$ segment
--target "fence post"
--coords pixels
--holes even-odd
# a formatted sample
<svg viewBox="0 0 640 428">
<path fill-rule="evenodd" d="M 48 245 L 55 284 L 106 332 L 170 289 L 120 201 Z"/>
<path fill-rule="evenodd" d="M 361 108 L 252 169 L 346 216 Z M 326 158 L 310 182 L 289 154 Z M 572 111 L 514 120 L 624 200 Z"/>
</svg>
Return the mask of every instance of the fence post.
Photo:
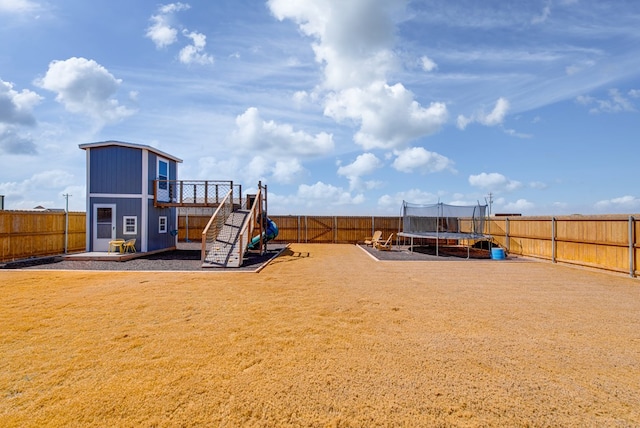
<svg viewBox="0 0 640 428">
<path fill-rule="evenodd" d="M 510 221 L 508 217 L 506 217 L 505 220 L 505 248 L 508 253 L 510 250 L 510 240 L 509 236 L 510 230 Z"/>
<path fill-rule="evenodd" d="M 373 236 L 375 229 L 375 216 L 372 216 L 371 219 L 371 236 Z"/>
<path fill-rule="evenodd" d="M 635 236 L 634 232 L 635 220 L 633 216 L 629 216 L 628 225 L 629 258 L 629 265 L 630 275 L 633 279 L 635 276 L 635 241 Z"/>
<path fill-rule="evenodd" d="M 552 216 L 552 262 L 556 264 L 556 218 Z"/>
<path fill-rule="evenodd" d="M 64 246 L 64 254 L 68 254 L 68 246 L 69 224 L 69 217 L 68 198 L 72 195 L 66 194 L 62 195 L 64 196 L 66 200 L 65 213 L 65 225 Z"/>
</svg>

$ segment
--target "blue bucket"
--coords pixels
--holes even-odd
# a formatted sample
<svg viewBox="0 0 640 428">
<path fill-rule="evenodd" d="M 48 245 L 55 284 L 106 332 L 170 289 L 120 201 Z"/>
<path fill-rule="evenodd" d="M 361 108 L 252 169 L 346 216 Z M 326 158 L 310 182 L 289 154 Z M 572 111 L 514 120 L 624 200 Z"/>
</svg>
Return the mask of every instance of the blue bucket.
<svg viewBox="0 0 640 428">
<path fill-rule="evenodd" d="M 505 258 L 505 253 L 504 249 L 496 247 L 495 247 L 491 249 L 491 259 L 496 260 L 504 260 Z"/>
</svg>

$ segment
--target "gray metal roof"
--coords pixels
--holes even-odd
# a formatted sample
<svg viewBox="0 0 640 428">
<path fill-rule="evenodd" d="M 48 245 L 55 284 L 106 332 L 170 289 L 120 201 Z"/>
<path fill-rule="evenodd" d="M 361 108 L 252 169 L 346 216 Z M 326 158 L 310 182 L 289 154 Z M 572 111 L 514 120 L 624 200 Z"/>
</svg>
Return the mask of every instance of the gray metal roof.
<svg viewBox="0 0 640 428">
<path fill-rule="evenodd" d="M 117 146 L 140 149 L 141 150 L 147 150 L 154 153 L 158 155 L 172 160 L 179 163 L 183 163 L 182 159 L 176 157 L 148 145 L 132 143 L 116 141 L 111 140 L 111 141 L 98 142 L 81 144 L 80 143 L 79 148 L 84 150 L 93 148 L 113 146 Z"/>
</svg>

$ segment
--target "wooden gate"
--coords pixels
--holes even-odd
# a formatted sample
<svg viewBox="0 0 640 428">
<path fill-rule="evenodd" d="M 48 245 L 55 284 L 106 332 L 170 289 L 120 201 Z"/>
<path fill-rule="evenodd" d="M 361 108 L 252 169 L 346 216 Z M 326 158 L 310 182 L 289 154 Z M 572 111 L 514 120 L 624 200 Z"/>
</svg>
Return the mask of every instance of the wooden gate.
<svg viewBox="0 0 640 428">
<path fill-rule="evenodd" d="M 315 243 L 333 243 L 335 239 L 335 229 L 334 225 L 335 221 L 335 217 L 327 216 L 325 217 L 317 216 L 305 217 L 306 221 L 306 242 Z"/>
</svg>

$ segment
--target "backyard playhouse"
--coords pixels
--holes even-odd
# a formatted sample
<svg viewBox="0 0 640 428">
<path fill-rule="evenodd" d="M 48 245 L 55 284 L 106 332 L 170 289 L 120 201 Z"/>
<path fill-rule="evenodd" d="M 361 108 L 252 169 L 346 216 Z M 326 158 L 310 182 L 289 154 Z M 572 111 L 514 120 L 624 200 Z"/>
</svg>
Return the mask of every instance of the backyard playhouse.
<svg viewBox="0 0 640 428">
<path fill-rule="evenodd" d="M 268 241 L 275 238 L 278 233 L 277 225 L 267 217 L 267 187 L 258 182 L 256 194 L 243 195 L 242 186 L 230 181 L 210 180 L 206 181 L 178 180 L 178 165 L 183 160 L 150 146 L 117 141 L 106 141 L 79 145 L 86 153 L 87 177 L 86 190 L 87 233 L 86 246 L 87 252 L 108 252 L 115 249 L 146 253 L 176 249 L 177 243 L 178 207 L 205 207 L 216 209 L 202 234 L 201 258 L 204 267 L 240 267 L 247 251 L 264 252 Z"/>
</svg>

